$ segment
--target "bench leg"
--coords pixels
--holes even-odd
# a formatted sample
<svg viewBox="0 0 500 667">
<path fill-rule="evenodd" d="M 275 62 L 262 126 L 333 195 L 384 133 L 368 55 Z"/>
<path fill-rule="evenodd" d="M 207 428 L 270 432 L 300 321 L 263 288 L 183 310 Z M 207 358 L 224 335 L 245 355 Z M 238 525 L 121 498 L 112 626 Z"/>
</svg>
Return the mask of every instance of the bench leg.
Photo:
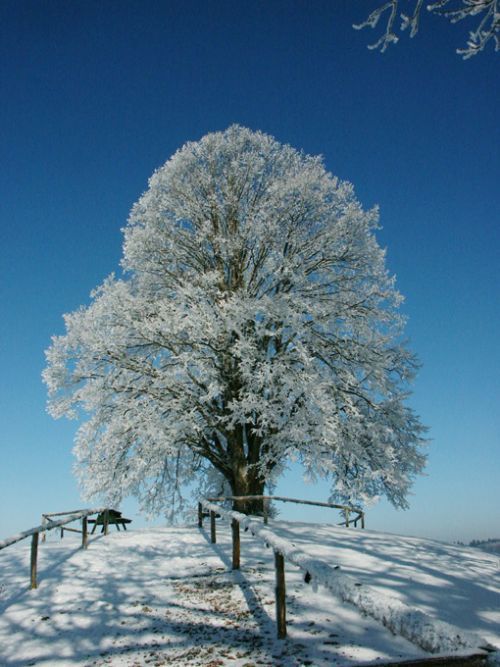
<svg viewBox="0 0 500 667">
<path fill-rule="evenodd" d="M 115 524 L 118 532 L 120 531 L 119 523 L 118 522 Z"/>
<path fill-rule="evenodd" d="M 95 534 L 94 533 L 96 529 L 97 525 L 95 522 L 94 525 L 92 529 L 91 534 Z"/>
<path fill-rule="evenodd" d="M 127 530 L 126 525 L 124 522 L 122 525 L 124 530 L 126 531 Z"/>
</svg>

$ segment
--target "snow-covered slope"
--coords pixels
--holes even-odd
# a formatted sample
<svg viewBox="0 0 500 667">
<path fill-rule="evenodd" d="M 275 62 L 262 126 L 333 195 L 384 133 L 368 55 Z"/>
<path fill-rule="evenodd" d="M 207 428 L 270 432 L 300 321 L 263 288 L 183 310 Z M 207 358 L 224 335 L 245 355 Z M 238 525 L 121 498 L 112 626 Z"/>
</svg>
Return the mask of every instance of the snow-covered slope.
<svg viewBox="0 0 500 667">
<path fill-rule="evenodd" d="M 34 591 L 27 590 L 29 570 L 29 544 L 22 543 L 0 552 L 0 664 L 5 667 L 35 665 L 202 665 L 206 667 L 276 665 L 287 667 L 386 663 L 392 660 L 423 656 L 424 652 L 342 601 L 321 586 L 316 590 L 303 582 L 303 573 L 295 566 L 287 564 L 287 595 L 288 639 L 282 642 L 275 639 L 273 554 L 256 539 L 242 532 L 241 572 L 230 572 L 231 546 L 229 525 L 218 521 L 218 544 L 212 546 L 206 533 L 192 527 L 113 533 L 107 538 L 96 538 L 85 552 L 78 549 L 78 540 L 67 537 L 62 541 L 49 541 L 40 547 L 40 587 Z M 274 522 L 269 527 L 282 538 L 292 542 L 305 553 L 336 567 L 380 592 L 381 597 L 390 595 L 429 614 L 477 634 L 500 648 L 500 587 L 498 558 L 473 549 L 372 532 L 318 525 Z"/>
<path fill-rule="evenodd" d="M 343 572 L 353 575 L 360 581 L 388 596 L 394 598 L 435 618 L 476 634 L 500 649 L 500 558 L 472 549 L 425 539 L 399 536 L 367 530 L 363 531 L 320 525 L 316 526 L 313 531 L 310 524 L 291 524 L 282 522 L 276 524 L 275 528 L 279 535 L 293 542 L 302 550 L 322 560 L 340 565 Z"/>
</svg>

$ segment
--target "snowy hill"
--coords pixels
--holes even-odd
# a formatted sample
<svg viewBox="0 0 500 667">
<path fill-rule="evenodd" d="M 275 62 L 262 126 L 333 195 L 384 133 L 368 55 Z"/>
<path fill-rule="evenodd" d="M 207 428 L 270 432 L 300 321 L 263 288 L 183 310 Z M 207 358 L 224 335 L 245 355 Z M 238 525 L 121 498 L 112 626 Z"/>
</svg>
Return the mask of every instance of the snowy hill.
<svg viewBox="0 0 500 667">
<path fill-rule="evenodd" d="M 210 545 L 208 534 L 193 527 L 121 532 L 92 540 L 87 551 L 80 551 L 77 538 L 51 539 L 40 548 L 39 589 L 28 591 L 29 545 L 24 542 L 0 552 L 0 664 L 6 667 L 21 666 L 189 665 L 249 667 L 277 665 L 284 667 L 377 664 L 426 656 L 423 650 L 391 632 L 323 588 L 304 584 L 302 571 L 290 564 L 286 564 L 288 639 L 280 641 L 275 638 L 274 603 L 274 561 L 272 551 L 251 535 L 242 531 L 241 572 L 231 572 L 231 532 L 226 522 L 218 522 L 218 544 Z M 475 549 L 374 532 L 320 525 L 271 522 L 269 529 L 304 552 L 352 576 L 384 597 L 390 596 L 462 630 L 475 633 L 500 649 L 500 575 L 498 558 Z"/>
</svg>

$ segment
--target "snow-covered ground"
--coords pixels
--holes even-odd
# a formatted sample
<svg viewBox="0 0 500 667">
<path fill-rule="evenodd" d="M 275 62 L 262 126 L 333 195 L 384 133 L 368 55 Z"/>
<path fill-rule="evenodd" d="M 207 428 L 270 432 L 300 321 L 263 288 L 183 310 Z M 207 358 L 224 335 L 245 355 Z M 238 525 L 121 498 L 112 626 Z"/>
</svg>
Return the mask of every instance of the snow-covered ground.
<svg viewBox="0 0 500 667">
<path fill-rule="evenodd" d="M 473 632 L 500 649 L 500 558 L 494 555 L 479 552 L 475 549 L 418 538 L 396 536 L 391 534 L 372 531 L 349 530 L 322 525 L 315 528 L 313 541 L 310 525 L 279 523 L 277 532 L 283 537 L 292 541 L 303 551 L 328 562 L 340 565 L 342 571 L 355 576 L 357 580 L 366 583 L 372 588 L 399 600 L 412 607 L 417 608 L 434 618 L 451 624 L 465 631 Z"/>
<path fill-rule="evenodd" d="M 288 636 L 283 642 L 275 638 L 274 575 L 273 552 L 248 533 L 242 532 L 241 571 L 231 572 L 231 541 L 228 523 L 218 521 L 218 544 L 210 545 L 208 533 L 193 527 L 121 532 L 93 539 L 87 551 L 79 550 L 78 537 L 67 535 L 60 542 L 56 535 L 40 546 L 39 589 L 28 591 L 29 565 L 29 540 L 0 551 L 0 663 L 3 667 L 37 665 L 120 665 L 134 667 L 146 665 L 187 665 L 251 667 L 274 665 L 284 667 L 376 664 L 426 655 L 421 649 L 399 637 L 320 586 L 317 590 L 303 582 L 303 574 L 296 566 L 286 564 Z M 500 565 L 498 557 L 473 549 L 367 531 L 319 525 L 272 522 L 268 528 L 314 558 L 322 560 L 380 592 L 381 597 L 389 595 L 434 617 L 475 633 L 500 648 Z"/>
</svg>

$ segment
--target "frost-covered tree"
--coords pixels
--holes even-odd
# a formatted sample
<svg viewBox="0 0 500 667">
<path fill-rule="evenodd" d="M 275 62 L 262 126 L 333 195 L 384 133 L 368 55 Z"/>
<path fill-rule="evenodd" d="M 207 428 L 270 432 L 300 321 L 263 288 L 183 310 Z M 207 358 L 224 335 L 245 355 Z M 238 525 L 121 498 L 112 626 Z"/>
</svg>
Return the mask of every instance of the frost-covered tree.
<svg viewBox="0 0 500 667">
<path fill-rule="evenodd" d="M 364 211 L 353 194 L 353 187 L 327 173 L 320 158 L 307 156 L 259 132 L 232 125 L 227 131 L 209 134 L 196 143 L 188 143 L 151 177 L 148 189 L 133 208 L 124 233 L 123 279 L 109 278 L 92 295 L 91 305 L 65 316 L 66 335 L 53 338 L 44 375 L 49 391 L 49 412 L 55 417 L 89 415 L 77 433 L 75 452 L 87 495 L 102 495 L 113 503 L 129 492 L 139 496 L 146 511 L 172 507 L 182 498 L 181 487 L 200 477 L 213 488 L 230 488 L 234 495 L 262 494 L 294 459 L 302 463 L 308 475 L 332 478 L 334 498 L 357 503 L 384 493 L 394 505 L 404 507 L 413 477 L 423 469 L 421 425 L 405 401 L 416 362 L 400 340 L 403 321 L 397 310 L 401 299 L 385 267 L 384 252 L 376 242 L 377 210 Z M 236 504 L 242 511 L 259 511 L 260 501 Z"/>
<path fill-rule="evenodd" d="M 382 34 L 379 39 L 368 47 L 384 52 L 390 44 L 396 44 L 399 40 L 396 22 L 400 20 L 400 31 L 409 30 L 410 37 L 414 37 L 418 31 L 423 7 L 425 6 L 428 12 L 447 18 L 451 23 L 456 23 L 466 20 L 474 21 L 473 29 L 469 31 L 469 38 L 464 48 L 457 49 L 457 53 L 462 55 L 463 59 L 467 59 L 483 51 L 490 41 L 494 44 L 496 52 L 500 50 L 500 0 L 438 0 L 425 5 L 423 0 L 411 0 L 403 5 L 404 9 L 400 10 L 400 0 L 388 0 L 380 4 L 377 0 L 377 6 L 362 23 L 353 27 L 358 30 L 367 27 L 376 28 L 381 18 L 385 16 L 385 26 Z"/>
</svg>

